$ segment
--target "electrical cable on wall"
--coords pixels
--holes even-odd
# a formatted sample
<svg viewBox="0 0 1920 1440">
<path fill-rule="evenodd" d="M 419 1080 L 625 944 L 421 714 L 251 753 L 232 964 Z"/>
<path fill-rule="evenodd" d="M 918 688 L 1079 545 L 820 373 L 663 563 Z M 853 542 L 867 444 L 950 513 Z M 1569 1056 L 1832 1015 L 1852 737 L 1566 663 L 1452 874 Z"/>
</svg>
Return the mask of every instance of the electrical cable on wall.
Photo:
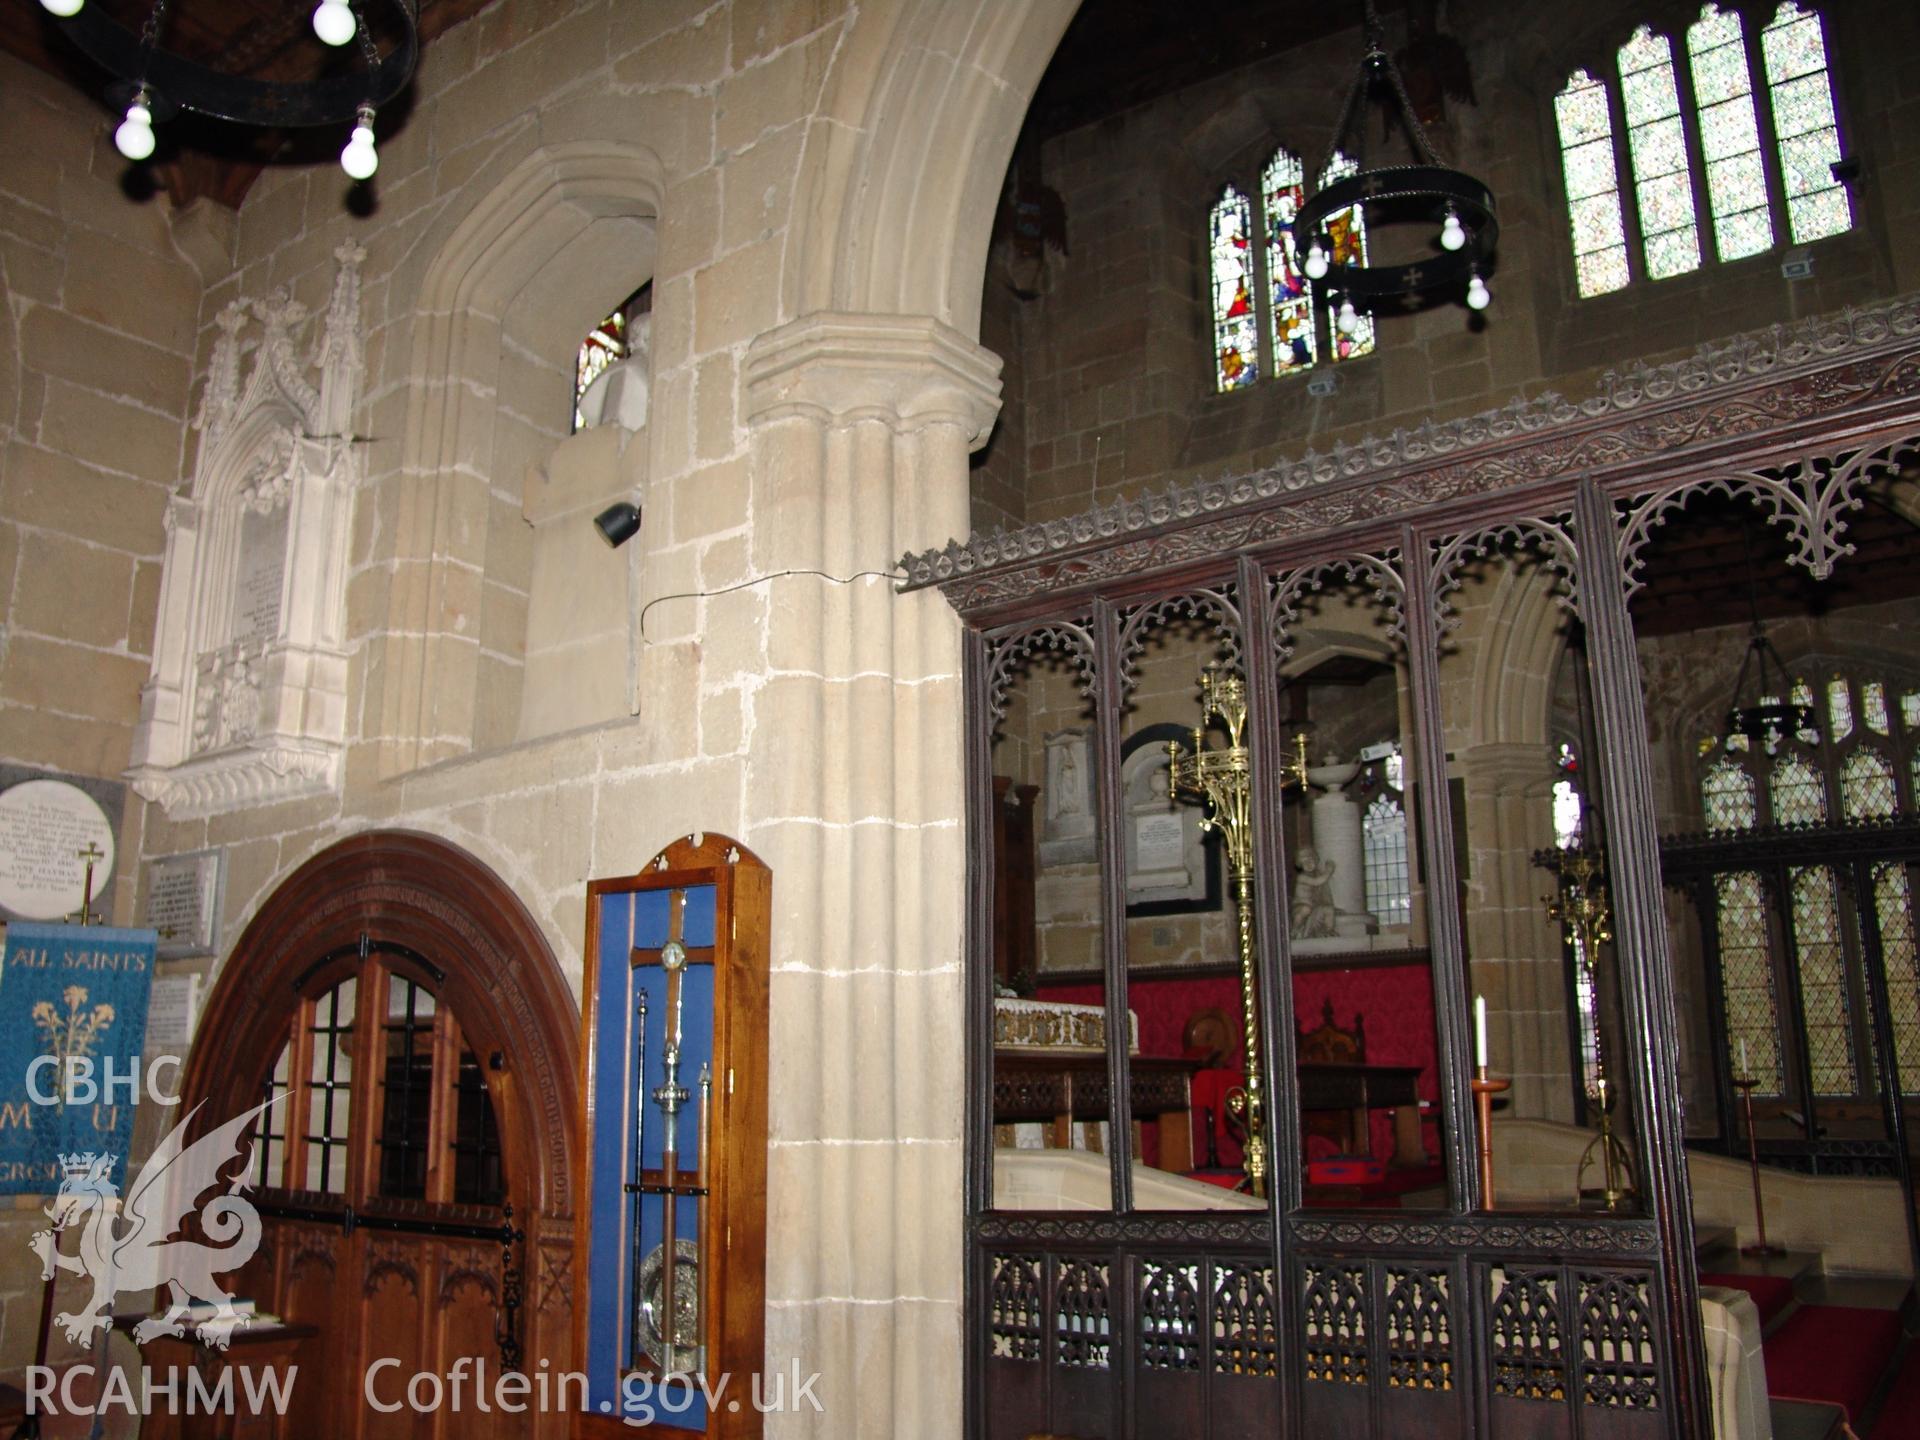
<svg viewBox="0 0 1920 1440">
<path fill-rule="evenodd" d="M 638 619 L 638 633 L 642 646 L 650 644 L 645 634 L 645 616 L 655 605 L 669 600 L 709 598 L 727 594 L 791 576 L 814 576 L 845 586 L 864 578 L 884 578 L 904 583 L 909 577 L 900 570 L 864 570 L 847 577 L 840 577 L 821 570 L 803 567 L 781 570 L 708 591 L 678 592 L 655 597 L 641 608 Z"/>
</svg>

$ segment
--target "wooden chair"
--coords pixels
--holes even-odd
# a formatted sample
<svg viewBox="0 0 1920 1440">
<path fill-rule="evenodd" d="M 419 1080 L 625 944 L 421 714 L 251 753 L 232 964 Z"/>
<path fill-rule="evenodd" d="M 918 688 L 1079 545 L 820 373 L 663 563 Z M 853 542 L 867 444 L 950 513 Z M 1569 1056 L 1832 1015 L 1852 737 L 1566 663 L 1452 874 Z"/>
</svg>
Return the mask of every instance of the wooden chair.
<svg viewBox="0 0 1920 1440">
<path fill-rule="evenodd" d="M 1363 1013 L 1356 1011 L 1352 1029 L 1343 1029 L 1336 1024 L 1333 1004 L 1330 998 L 1323 1003 L 1322 1022 L 1317 1028 L 1296 1032 L 1296 1061 L 1302 1065 L 1357 1065 L 1366 1063 L 1366 1044 Z M 1333 1143 L 1340 1154 L 1367 1154 L 1370 1148 L 1369 1129 L 1365 1111 L 1314 1110 L 1302 1113 L 1302 1143 L 1317 1135 Z"/>
</svg>

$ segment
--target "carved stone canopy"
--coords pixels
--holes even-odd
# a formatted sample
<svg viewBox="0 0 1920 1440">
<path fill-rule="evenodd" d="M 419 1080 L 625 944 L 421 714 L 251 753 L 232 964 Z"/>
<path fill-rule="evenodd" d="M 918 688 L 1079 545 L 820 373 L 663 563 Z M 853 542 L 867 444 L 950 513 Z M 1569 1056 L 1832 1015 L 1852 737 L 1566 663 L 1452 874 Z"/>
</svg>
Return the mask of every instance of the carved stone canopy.
<svg viewBox="0 0 1920 1440">
<path fill-rule="evenodd" d="M 307 308 L 284 290 L 229 305 L 216 320 L 219 328 L 195 425 L 202 436 L 192 482 L 165 510 L 166 546 L 153 668 L 144 688 L 129 777 L 141 795 L 179 818 L 336 789 L 346 741 L 345 587 L 352 503 L 360 478 L 351 425 L 364 371 L 358 268 L 365 252 L 351 243 L 340 246 L 331 298 L 315 334 Z"/>
</svg>

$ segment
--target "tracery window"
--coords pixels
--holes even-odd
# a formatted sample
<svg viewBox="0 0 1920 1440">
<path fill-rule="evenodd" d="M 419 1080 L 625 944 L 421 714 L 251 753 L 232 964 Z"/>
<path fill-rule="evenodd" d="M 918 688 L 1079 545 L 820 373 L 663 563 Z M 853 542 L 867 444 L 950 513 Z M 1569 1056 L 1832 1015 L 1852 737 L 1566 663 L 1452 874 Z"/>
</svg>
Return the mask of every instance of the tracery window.
<svg viewBox="0 0 1920 1440">
<path fill-rule="evenodd" d="M 1305 202 L 1305 168 L 1298 155 L 1278 147 L 1261 171 L 1259 185 L 1251 197 L 1229 183 L 1210 211 L 1208 231 L 1210 291 L 1216 389 L 1223 392 L 1251 386 L 1264 374 L 1283 375 L 1304 371 L 1326 359 L 1345 360 L 1371 353 L 1376 342 L 1373 317 L 1343 302 L 1338 290 L 1339 266 L 1367 263 L 1365 220 L 1357 205 L 1329 219 L 1332 270 L 1322 283 L 1307 279 L 1302 264 L 1303 248 L 1293 222 Z M 1321 187 L 1356 171 L 1357 163 L 1336 151 L 1318 178 Z"/>
<path fill-rule="evenodd" d="M 1657 280 L 1695 271 L 1704 262 L 1699 213 L 1710 216 L 1714 255 L 1723 262 L 1763 253 L 1780 241 L 1775 213 L 1784 210 L 1790 243 L 1805 244 L 1852 228 L 1851 198 L 1832 170 L 1843 151 L 1820 13 L 1784 0 L 1764 23 L 1749 23 L 1737 9 L 1707 2 L 1684 36 L 1684 64 L 1676 62 L 1673 39 L 1641 24 L 1612 57 L 1611 71 L 1576 68 L 1554 101 L 1578 294 L 1585 298 L 1621 289 L 1636 277 Z M 1622 195 L 1622 139 L 1633 191 L 1635 236 L 1630 237 Z"/>
<path fill-rule="evenodd" d="M 1810 832 L 1792 854 L 1812 862 L 1733 870 L 1714 877 L 1716 935 L 1727 1052 L 1736 1074 L 1752 1075 L 1757 1097 L 1789 1097 L 1800 1087 L 1822 1100 L 1866 1097 L 1875 1089 L 1867 966 L 1875 932 L 1904 1093 L 1920 1096 L 1920 956 L 1916 956 L 1908 861 L 1888 849 L 1859 879 L 1845 862 L 1827 863 L 1821 837 L 1839 829 L 1881 825 L 1913 812 L 1918 779 L 1910 758 L 1920 752 L 1920 687 L 1899 685 L 1898 725 L 1885 678 L 1836 672 L 1817 687 L 1802 676 L 1792 684 L 1791 700 L 1816 708 L 1817 724 L 1768 744 L 1750 745 L 1741 737 L 1702 740 L 1699 785 L 1706 831 L 1731 838 L 1769 826 L 1784 837 Z"/>
</svg>

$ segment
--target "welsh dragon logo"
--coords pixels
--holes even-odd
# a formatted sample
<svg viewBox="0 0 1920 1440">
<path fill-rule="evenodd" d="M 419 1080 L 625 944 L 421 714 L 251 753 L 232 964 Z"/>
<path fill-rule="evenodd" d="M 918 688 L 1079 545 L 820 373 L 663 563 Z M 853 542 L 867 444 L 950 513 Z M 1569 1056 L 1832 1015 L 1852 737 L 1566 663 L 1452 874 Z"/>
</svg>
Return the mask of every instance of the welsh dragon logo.
<svg viewBox="0 0 1920 1440">
<path fill-rule="evenodd" d="M 193 1301 L 212 1303 L 217 1311 L 196 1328 L 201 1342 L 225 1350 L 235 1326 L 247 1322 L 233 1307 L 233 1298 L 213 1277 L 241 1268 L 256 1253 L 262 1232 L 257 1210 L 244 1196 L 244 1177 L 253 1171 L 253 1145 L 247 1141 L 257 1118 L 285 1095 L 261 1104 L 187 1145 L 185 1138 L 198 1106 L 159 1143 L 118 1205 L 111 1175 L 116 1156 L 90 1153 L 59 1156 L 63 1177 L 58 1192 L 46 1210 L 51 1226 L 32 1235 L 29 1247 L 41 1258 L 43 1281 L 61 1269 L 93 1279 L 92 1298 L 79 1311 L 56 1316 L 70 1341 L 81 1342 L 94 1330 L 109 1327 L 115 1293 L 166 1289 L 165 1312 L 140 1323 L 134 1333 L 138 1341 L 186 1333 L 182 1319 Z M 70 1256 L 59 1251 L 59 1233 L 80 1226 L 78 1253 Z M 214 1245 L 177 1237 L 184 1221 L 197 1214 L 197 1227 Z M 225 1183 L 221 1171 L 243 1152 L 247 1159 Z M 224 1184 L 224 1191 L 199 1207 L 201 1195 Z"/>
</svg>

